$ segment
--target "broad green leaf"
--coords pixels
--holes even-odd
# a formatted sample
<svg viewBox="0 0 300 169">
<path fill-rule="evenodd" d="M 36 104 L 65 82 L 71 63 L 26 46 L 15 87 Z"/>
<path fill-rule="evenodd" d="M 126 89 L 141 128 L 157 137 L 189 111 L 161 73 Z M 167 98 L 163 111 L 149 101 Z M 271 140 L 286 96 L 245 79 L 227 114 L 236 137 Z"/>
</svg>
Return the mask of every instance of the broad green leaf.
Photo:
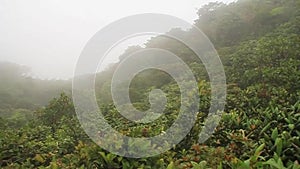
<svg viewBox="0 0 300 169">
<path fill-rule="evenodd" d="M 278 136 L 278 131 L 277 126 L 273 131 L 271 137 L 274 141 L 275 141 Z"/>
</svg>

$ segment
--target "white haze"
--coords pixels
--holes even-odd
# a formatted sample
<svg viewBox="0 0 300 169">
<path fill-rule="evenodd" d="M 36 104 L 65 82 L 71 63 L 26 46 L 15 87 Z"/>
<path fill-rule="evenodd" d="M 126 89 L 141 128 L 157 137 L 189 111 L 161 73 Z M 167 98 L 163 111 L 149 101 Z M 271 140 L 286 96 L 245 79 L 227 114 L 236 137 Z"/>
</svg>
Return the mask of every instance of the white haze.
<svg viewBox="0 0 300 169">
<path fill-rule="evenodd" d="M 204 4 L 215 0 L 146 0 L 71 0 L 0 0 L 0 61 L 8 61 L 31 67 L 33 75 L 40 78 L 59 78 L 63 79 L 72 77 L 74 68 L 81 51 L 89 39 L 99 30 L 103 27 L 112 22 L 123 17 L 141 13 L 160 13 L 172 15 L 183 19 L 192 23 L 197 18 L 196 11 Z M 118 56 L 129 45 L 142 44 L 147 37 L 139 37 L 131 40 L 117 48 L 105 61 L 105 65 L 117 61 Z M 226 4 L 234 0 L 223 0 Z"/>
</svg>

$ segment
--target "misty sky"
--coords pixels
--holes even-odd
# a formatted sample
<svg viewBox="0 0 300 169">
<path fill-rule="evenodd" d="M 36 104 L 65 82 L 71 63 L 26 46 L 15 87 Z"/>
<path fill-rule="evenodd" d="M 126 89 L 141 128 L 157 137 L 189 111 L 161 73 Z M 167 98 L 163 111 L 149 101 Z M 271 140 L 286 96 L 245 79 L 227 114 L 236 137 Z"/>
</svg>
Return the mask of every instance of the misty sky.
<svg viewBox="0 0 300 169">
<path fill-rule="evenodd" d="M 202 5 L 217 0 L 146 0 L 56 0 L 0 0 L 0 61 L 8 61 L 30 66 L 35 76 L 43 78 L 68 78 L 72 76 L 77 59 L 86 43 L 96 32 L 106 25 L 114 21 L 123 17 L 141 13 L 160 13 L 172 15 L 183 19 L 192 23 L 197 17 L 196 13 L 198 8 Z M 132 39 L 111 54 L 105 63 L 116 61 L 117 55 L 128 45 L 142 43 L 145 37 Z M 234 0 L 218 0 L 227 3 Z"/>
</svg>

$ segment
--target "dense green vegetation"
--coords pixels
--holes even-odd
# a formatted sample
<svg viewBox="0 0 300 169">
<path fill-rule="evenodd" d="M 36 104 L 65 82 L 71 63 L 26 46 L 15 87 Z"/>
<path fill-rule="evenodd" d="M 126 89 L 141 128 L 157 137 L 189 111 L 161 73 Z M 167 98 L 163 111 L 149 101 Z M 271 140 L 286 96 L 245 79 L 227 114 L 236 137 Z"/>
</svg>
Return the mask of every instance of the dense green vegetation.
<svg viewBox="0 0 300 169">
<path fill-rule="evenodd" d="M 160 36 L 153 38 L 146 43 L 146 47 L 155 47 L 169 50 L 182 58 L 192 68 L 198 82 L 200 97 L 200 107 L 197 122 L 186 138 L 172 149 L 160 155 L 150 158 L 134 159 L 117 156 L 102 149 L 87 137 L 77 120 L 73 104 L 68 93 L 63 93 L 58 97 L 51 100 L 45 107 L 40 107 L 51 97 L 60 90 L 70 90 L 68 82 L 47 82 L 22 76 L 26 72 L 18 66 L 10 65 L 12 71 L 1 71 L 0 102 L 1 117 L 0 122 L 0 168 L 166 168 L 170 169 L 177 168 L 238 168 L 242 169 L 259 168 L 281 169 L 285 168 L 300 169 L 300 18 L 300 0 L 240 0 L 235 3 L 227 5 L 220 3 L 209 3 L 198 10 L 199 19 L 195 20 L 195 25 L 202 29 L 212 41 L 216 48 L 225 67 L 228 91 L 226 106 L 221 121 L 212 137 L 202 144 L 197 143 L 199 133 L 209 110 L 210 102 L 210 86 L 204 67 L 194 54 L 188 48 L 177 41 Z M 149 108 L 148 94 L 151 89 L 158 88 L 166 92 L 168 99 L 164 115 L 150 124 L 136 124 L 127 120 L 120 115 L 112 103 L 110 92 L 110 83 L 111 77 L 117 65 L 99 74 L 96 81 L 97 98 L 106 119 L 118 131 L 129 136 L 138 137 L 145 137 L 157 135 L 169 127 L 176 118 L 180 104 L 180 95 L 178 86 L 172 78 L 165 73 L 155 70 L 147 70 L 135 77 L 130 87 L 130 97 L 137 109 L 145 110 Z M 193 38 L 193 29 L 186 31 L 175 29 L 168 33 L 178 33 Z M 135 51 L 140 47 L 131 47 L 127 52 Z M 118 141 L 112 138 L 111 142 L 117 145 Z"/>
</svg>

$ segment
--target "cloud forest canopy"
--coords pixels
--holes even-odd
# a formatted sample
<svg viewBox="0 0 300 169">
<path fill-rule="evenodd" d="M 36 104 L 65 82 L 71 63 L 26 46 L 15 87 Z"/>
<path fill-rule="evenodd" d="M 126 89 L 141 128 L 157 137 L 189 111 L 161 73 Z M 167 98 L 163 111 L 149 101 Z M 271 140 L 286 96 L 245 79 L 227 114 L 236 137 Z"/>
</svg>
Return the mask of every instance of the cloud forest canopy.
<svg viewBox="0 0 300 169">
<path fill-rule="evenodd" d="M 71 87 L 69 82 L 61 81 L 46 81 L 22 76 L 28 70 L 16 65 L 7 63 L 1 63 L 0 70 L 0 116 L 0 168 L 169 168 L 250 168 L 287 168 L 296 169 L 300 168 L 300 83 L 300 0 L 239 0 L 228 5 L 220 3 L 210 3 L 200 8 L 198 12 L 199 17 L 194 24 L 205 32 L 215 46 L 225 67 L 228 84 L 228 94 L 226 108 L 221 121 L 212 137 L 203 144 L 197 144 L 197 138 L 209 109 L 210 103 L 210 86 L 205 68 L 190 49 L 175 40 L 166 38 L 162 36 L 154 37 L 145 44 L 146 48 L 157 47 L 169 50 L 183 59 L 189 66 L 195 75 L 198 82 L 200 97 L 200 108 L 196 124 L 185 139 L 168 152 L 151 158 L 133 159 L 116 156 L 100 148 L 86 136 L 77 120 L 72 102 L 68 93 Z M 177 84 L 168 74 L 155 70 L 147 70 L 137 75 L 131 83 L 130 88 L 130 98 L 136 108 L 140 110 L 147 110 L 149 106 L 148 95 L 151 89 L 160 89 L 167 93 L 167 104 L 162 117 L 149 124 L 137 124 L 129 121 L 118 113 L 111 100 L 110 87 L 111 77 L 118 63 L 101 73 L 97 74 L 96 85 L 97 98 L 101 109 L 108 122 L 119 132 L 131 137 L 145 137 L 154 136 L 169 128 L 176 118 L 180 104 L 180 92 Z M 174 28 L 173 32 L 182 34 L 196 41 L 200 39 L 193 39 L 193 29 L 185 31 Z M 117 147 L 123 144 L 111 138 L 112 145 Z M 127 52 L 132 52 L 142 47 L 131 47 Z M 58 94 L 62 89 L 67 93 Z M 131 143 L 135 145 L 140 143 Z"/>
</svg>

